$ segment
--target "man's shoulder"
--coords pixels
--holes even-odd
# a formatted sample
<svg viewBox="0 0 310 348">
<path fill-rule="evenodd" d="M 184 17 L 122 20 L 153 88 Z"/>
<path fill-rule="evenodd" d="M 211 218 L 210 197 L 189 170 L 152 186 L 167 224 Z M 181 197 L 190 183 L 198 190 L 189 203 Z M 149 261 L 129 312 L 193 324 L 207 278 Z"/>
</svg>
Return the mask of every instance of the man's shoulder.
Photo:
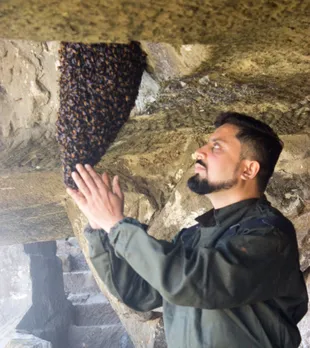
<svg viewBox="0 0 310 348">
<path fill-rule="evenodd" d="M 284 226 L 289 227 L 294 229 L 293 223 L 292 223 L 290 219 L 285 216 L 280 210 L 273 206 L 270 202 L 266 201 L 267 202 L 263 203 L 259 206 L 262 210 L 262 216 L 265 220 L 275 224 L 279 227 Z"/>
<path fill-rule="evenodd" d="M 293 223 L 276 208 L 271 205 L 268 201 L 264 202 L 259 202 L 254 212 L 250 210 L 247 215 L 246 213 L 243 217 L 236 225 L 237 225 L 239 233 L 248 233 L 251 231 L 261 231 L 263 234 L 265 230 L 266 231 L 278 230 L 280 234 L 288 236 L 295 236 L 296 234 L 295 229 Z"/>
</svg>

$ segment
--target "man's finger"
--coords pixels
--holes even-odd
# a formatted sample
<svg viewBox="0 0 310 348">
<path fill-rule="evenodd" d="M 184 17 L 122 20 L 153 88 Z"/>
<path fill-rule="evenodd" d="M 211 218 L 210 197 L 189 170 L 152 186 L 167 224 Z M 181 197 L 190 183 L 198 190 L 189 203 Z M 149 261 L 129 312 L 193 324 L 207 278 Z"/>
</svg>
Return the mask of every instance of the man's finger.
<svg viewBox="0 0 310 348">
<path fill-rule="evenodd" d="M 112 191 L 111 182 L 109 176 L 105 171 L 102 175 L 102 179 L 104 183 L 110 191 Z"/>
<path fill-rule="evenodd" d="M 84 182 L 85 187 L 86 186 L 90 193 L 88 195 L 93 192 L 99 191 L 93 179 L 89 173 L 82 164 L 77 164 L 76 167 L 81 177 Z M 83 190 L 80 191 L 84 194 Z"/>
<path fill-rule="evenodd" d="M 114 176 L 112 185 L 113 187 L 113 193 L 117 195 L 121 200 L 124 200 L 124 195 L 122 191 L 121 190 L 119 182 L 119 178 L 118 176 Z"/>
<path fill-rule="evenodd" d="M 66 190 L 66 191 L 73 199 L 77 204 L 82 204 L 86 203 L 86 199 L 82 193 L 76 190 L 74 190 L 68 187 Z"/>
<path fill-rule="evenodd" d="M 102 187 L 103 183 L 103 180 L 101 176 L 97 173 L 96 172 L 90 165 L 86 164 L 85 167 L 89 174 L 92 178 L 98 189 Z"/>
<path fill-rule="evenodd" d="M 91 195 L 91 192 L 87 185 L 86 185 L 84 181 L 81 177 L 78 172 L 72 172 L 72 174 L 71 175 L 80 192 L 86 197 Z"/>
</svg>

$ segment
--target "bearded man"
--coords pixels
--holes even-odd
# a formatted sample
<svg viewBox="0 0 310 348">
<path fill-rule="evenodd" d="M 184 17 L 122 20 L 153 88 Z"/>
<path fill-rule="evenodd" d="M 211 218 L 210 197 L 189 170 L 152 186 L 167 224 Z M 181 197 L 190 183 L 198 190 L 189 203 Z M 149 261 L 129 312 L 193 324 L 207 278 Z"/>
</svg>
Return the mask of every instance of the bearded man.
<svg viewBox="0 0 310 348">
<path fill-rule="evenodd" d="M 275 132 L 267 124 L 246 115 L 230 112 L 219 115 L 215 123 L 215 130 L 205 145 L 196 151 L 195 175 L 189 179 L 188 186 L 194 193 L 208 196 L 214 208 L 196 219 L 198 224 L 180 231 L 172 242 L 158 240 L 148 235 L 146 226 L 135 219 L 123 216 L 124 198 L 117 176 L 111 184 L 107 174 L 99 175 L 89 166 L 77 165 L 77 171 L 72 176 L 79 190 L 66 189 L 89 220 L 84 232 L 88 240 L 90 259 L 97 272 L 112 294 L 128 306 L 138 311 L 149 311 L 162 306 L 168 348 L 297 348 L 301 340 L 297 325 L 307 311 L 308 298 L 304 280 L 300 268 L 295 229 L 290 221 L 267 201 L 264 192 L 283 148 L 283 144 Z"/>
</svg>

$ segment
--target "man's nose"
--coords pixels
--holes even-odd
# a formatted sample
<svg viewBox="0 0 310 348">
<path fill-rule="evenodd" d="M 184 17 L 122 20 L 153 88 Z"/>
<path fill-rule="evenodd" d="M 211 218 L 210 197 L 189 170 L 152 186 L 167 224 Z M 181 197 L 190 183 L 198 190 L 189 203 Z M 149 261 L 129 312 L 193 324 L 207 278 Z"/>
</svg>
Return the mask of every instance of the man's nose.
<svg viewBox="0 0 310 348">
<path fill-rule="evenodd" d="M 208 147 L 204 146 L 202 147 L 198 149 L 197 149 L 193 155 L 194 159 L 199 160 L 199 159 L 201 160 L 205 160 L 207 156 L 207 148 Z"/>
</svg>

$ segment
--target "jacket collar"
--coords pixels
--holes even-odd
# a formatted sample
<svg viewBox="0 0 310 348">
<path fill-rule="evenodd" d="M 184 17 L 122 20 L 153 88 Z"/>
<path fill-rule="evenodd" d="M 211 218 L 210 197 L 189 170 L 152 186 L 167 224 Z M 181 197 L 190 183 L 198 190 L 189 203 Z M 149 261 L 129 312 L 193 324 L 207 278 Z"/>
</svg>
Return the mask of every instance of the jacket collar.
<svg viewBox="0 0 310 348">
<path fill-rule="evenodd" d="M 265 195 L 261 196 L 263 197 L 257 198 L 252 198 L 240 201 L 224 207 L 219 209 L 212 209 L 194 219 L 202 225 L 202 226 L 207 227 L 215 225 L 219 225 L 223 222 L 228 218 L 233 215 L 237 218 L 240 214 L 240 218 L 244 214 L 245 210 L 252 205 L 258 203 L 268 203 Z"/>
</svg>

